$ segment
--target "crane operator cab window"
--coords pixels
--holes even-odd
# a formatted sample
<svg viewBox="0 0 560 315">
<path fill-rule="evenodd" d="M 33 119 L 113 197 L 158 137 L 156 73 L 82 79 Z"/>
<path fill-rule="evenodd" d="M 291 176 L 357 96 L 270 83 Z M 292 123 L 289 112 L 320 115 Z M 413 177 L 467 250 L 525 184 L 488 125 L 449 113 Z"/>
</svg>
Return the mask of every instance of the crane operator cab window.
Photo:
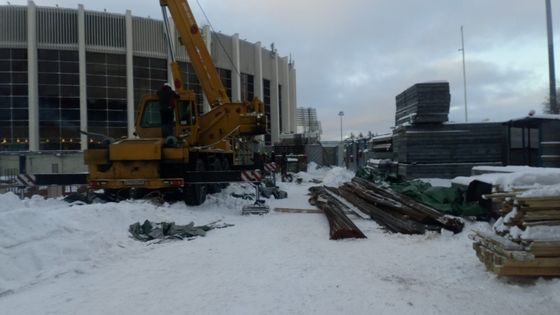
<svg viewBox="0 0 560 315">
<path fill-rule="evenodd" d="M 161 127 L 161 116 L 159 108 L 159 101 L 157 100 L 147 101 L 144 107 L 144 110 L 141 121 L 141 127 L 146 128 L 157 128 Z M 180 124 L 182 125 L 189 126 L 193 125 L 196 121 L 196 116 L 194 112 L 194 103 L 191 101 L 186 101 L 180 100 L 177 102 L 179 110 Z M 174 111 L 174 117 L 173 121 L 176 122 L 177 113 Z"/>
<path fill-rule="evenodd" d="M 180 124 L 184 126 L 191 126 L 195 124 L 196 122 L 196 117 L 194 109 L 194 105 L 195 106 L 193 101 L 185 101 L 181 100 L 179 101 L 178 102 L 178 106 L 179 112 Z"/>
<path fill-rule="evenodd" d="M 161 125 L 161 117 L 159 107 L 159 101 L 157 100 L 146 101 L 146 103 L 144 106 L 144 111 L 142 115 L 141 124 L 140 124 L 142 128 L 159 128 Z"/>
</svg>

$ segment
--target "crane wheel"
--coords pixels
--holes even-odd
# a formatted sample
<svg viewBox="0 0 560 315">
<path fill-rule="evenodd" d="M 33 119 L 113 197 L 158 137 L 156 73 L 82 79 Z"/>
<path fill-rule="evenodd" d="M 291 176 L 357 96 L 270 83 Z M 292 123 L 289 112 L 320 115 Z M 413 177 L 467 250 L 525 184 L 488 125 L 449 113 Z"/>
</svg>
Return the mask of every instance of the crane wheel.
<svg viewBox="0 0 560 315">
<path fill-rule="evenodd" d="M 220 160 L 221 164 L 221 169 L 224 170 L 230 170 L 230 164 L 229 160 L 227 156 L 223 156 Z M 225 189 L 230 184 L 226 183 L 222 183 L 224 184 L 219 184 L 222 189 Z"/>
<path fill-rule="evenodd" d="M 221 171 L 222 169 L 222 165 L 221 161 L 219 157 L 216 157 L 209 166 L 209 169 L 215 171 Z M 209 184 L 208 187 L 208 193 L 219 193 L 222 189 L 221 184 Z"/>
<path fill-rule="evenodd" d="M 186 184 L 184 190 L 184 202 L 188 205 L 193 206 L 197 206 L 202 204 L 206 200 L 207 190 L 207 186 L 204 184 Z M 205 165 L 202 159 L 197 159 L 194 168 L 197 171 L 205 171 L 206 169 Z"/>
</svg>

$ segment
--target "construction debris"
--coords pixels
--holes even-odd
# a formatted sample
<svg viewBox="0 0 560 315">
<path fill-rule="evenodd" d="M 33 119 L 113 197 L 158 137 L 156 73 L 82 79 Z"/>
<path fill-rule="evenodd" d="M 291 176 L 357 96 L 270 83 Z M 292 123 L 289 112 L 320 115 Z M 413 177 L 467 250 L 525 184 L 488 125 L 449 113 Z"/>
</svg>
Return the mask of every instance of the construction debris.
<svg viewBox="0 0 560 315">
<path fill-rule="evenodd" d="M 193 221 L 186 225 L 177 225 L 173 222 L 153 222 L 146 220 L 143 224 L 135 223 L 129 226 L 129 230 L 131 237 L 137 240 L 145 242 L 156 240 L 178 239 L 180 240 L 187 239 L 189 240 L 199 236 L 205 236 L 207 231 L 214 229 L 218 229 L 233 226 L 232 224 L 223 223 L 218 225 L 219 221 L 213 222 L 206 225 L 199 226 L 195 226 Z"/>
<path fill-rule="evenodd" d="M 345 211 L 349 210 L 348 207 L 328 193 L 325 187 L 316 186 L 310 188 L 311 195 L 310 202 L 311 204 L 316 206 L 324 212 L 329 222 L 330 230 L 330 239 L 335 240 L 349 238 L 367 238 L 359 228 L 346 216 Z"/>
<path fill-rule="evenodd" d="M 533 196 L 529 193 L 521 191 L 514 191 L 505 193 L 497 193 L 484 196 L 491 199 L 497 205 L 502 216 L 494 225 L 494 234 L 480 232 L 476 232 L 470 236 L 474 241 L 473 247 L 479 258 L 489 270 L 503 276 L 560 276 L 560 196 L 549 196 L 545 197 Z"/>
<path fill-rule="evenodd" d="M 346 183 L 337 189 L 333 188 L 329 188 L 329 190 L 341 196 L 363 212 L 368 214 L 377 222 L 391 231 L 408 234 L 423 234 L 427 230 L 440 231 L 442 228 L 457 233 L 462 231 L 464 224 L 463 220 L 457 217 L 446 215 L 431 207 L 418 202 L 407 196 L 382 186 L 357 177 L 355 177 L 352 182 Z"/>
<path fill-rule="evenodd" d="M 274 208 L 275 213 L 276 212 L 287 213 L 323 213 L 323 211 L 319 209 L 311 209 L 293 208 Z"/>
</svg>

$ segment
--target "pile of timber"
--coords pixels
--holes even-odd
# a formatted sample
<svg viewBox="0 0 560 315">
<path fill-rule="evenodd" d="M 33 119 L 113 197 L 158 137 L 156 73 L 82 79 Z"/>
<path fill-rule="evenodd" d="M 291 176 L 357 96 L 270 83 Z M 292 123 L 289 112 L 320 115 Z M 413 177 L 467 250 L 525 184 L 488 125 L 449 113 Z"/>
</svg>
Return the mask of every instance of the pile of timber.
<svg viewBox="0 0 560 315">
<path fill-rule="evenodd" d="M 345 213 L 349 211 L 349 207 L 333 196 L 328 191 L 325 187 L 317 186 L 309 189 L 311 194 L 310 203 L 322 210 L 325 214 L 328 220 L 330 228 L 330 239 L 335 240 L 349 238 L 366 238 L 362 231 L 349 219 Z"/>
<path fill-rule="evenodd" d="M 560 196 L 542 197 L 534 197 L 524 196 L 523 192 L 487 194 L 498 207 L 502 216 L 494 226 L 494 233 L 475 232 L 472 236 L 474 241 L 473 246 L 479 258 L 489 270 L 504 276 L 560 276 Z"/>
<path fill-rule="evenodd" d="M 338 188 L 326 188 L 330 191 L 345 199 L 362 212 L 368 214 L 371 218 L 384 227 L 389 231 L 407 234 L 424 234 L 426 230 L 441 231 L 442 228 L 457 233 L 462 231 L 464 224 L 463 220 L 454 216 L 446 215 L 431 207 L 424 204 L 420 203 L 409 197 L 363 179 L 356 177 L 350 182 L 346 183 Z"/>
<path fill-rule="evenodd" d="M 448 115 L 450 107 L 450 95 L 448 82 L 436 82 L 434 83 L 419 83 L 412 86 L 400 94 L 396 96 L 396 112 L 395 121 L 397 126 L 406 123 L 439 123 L 448 121 Z"/>
</svg>

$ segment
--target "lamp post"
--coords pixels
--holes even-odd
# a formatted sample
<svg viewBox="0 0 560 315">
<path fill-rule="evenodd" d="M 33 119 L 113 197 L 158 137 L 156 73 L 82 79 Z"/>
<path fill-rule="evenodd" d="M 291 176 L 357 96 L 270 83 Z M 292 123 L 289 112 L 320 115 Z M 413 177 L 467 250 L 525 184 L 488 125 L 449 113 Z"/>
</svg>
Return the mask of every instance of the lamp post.
<svg viewBox="0 0 560 315">
<path fill-rule="evenodd" d="M 547 31 L 548 46 L 549 68 L 549 77 L 550 91 L 549 89 L 550 97 L 550 113 L 554 114 L 558 114 L 558 108 L 556 86 L 555 69 L 554 50 L 553 31 L 552 22 L 551 1 L 549 0 L 545 0 L 546 9 Z"/>
<path fill-rule="evenodd" d="M 337 114 L 340 116 L 340 133 L 341 143 L 343 140 L 343 132 L 342 123 L 342 119 L 344 115 L 344 113 L 345 112 L 341 111 Z"/>
<path fill-rule="evenodd" d="M 461 49 L 458 50 L 462 52 L 462 59 L 463 73 L 464 93 L 464 103 L 465 109 L 464 107 L 465 113 L 465 122 L 468 122 L 467 98 L 467 83 L 466 76 L 465 57 L 464 36 L 463 32 L 463 28 L 462 24 L 460 29 L 461 33 Z"/>
</svg>

